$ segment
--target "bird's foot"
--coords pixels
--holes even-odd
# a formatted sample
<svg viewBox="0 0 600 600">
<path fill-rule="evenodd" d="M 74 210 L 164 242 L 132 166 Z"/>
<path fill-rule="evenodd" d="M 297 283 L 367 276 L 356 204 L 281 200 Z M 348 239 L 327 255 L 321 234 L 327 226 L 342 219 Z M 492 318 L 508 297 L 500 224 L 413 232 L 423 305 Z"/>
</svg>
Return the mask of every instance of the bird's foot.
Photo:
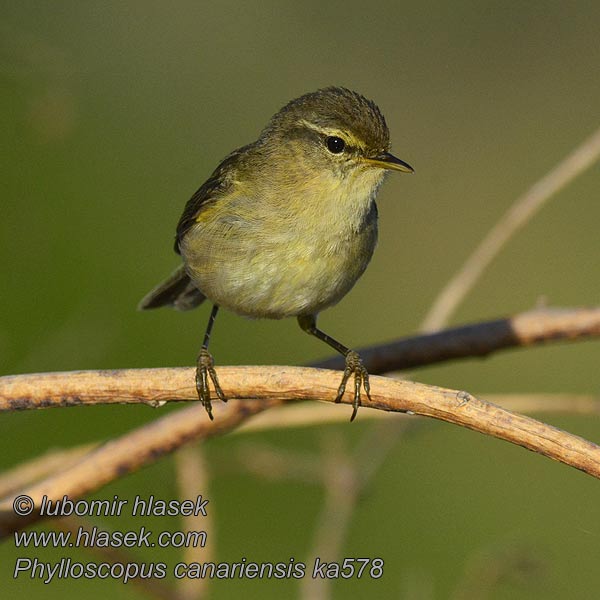
<svg viewBox="0 0 600 600">
<path fill-rule="evenodd" d="M 346 363 L 342 379 L 335 401 L 336 403 L 340 403 L 345 392 L 347 382 L 351 375 L 354 375 L 354 388 L 353 411 L 350 421 L 354 420 L 357 414 L 358 409 L 361 404 L 361 388 L 363 388 L 369 400 L 371 400 L 370 392 L 369 375 L 358 353 L 354 351 L 350 351 L 345 355 Z"/>
<path fill-rule="evenodd" d="M 197 361 L 197 366 L 195 379 L 197 394 L 202 404 L 207 412 L 210 419 L 213 420 L 211 399 L 210 398 L 209 377 L 215 389 L 218 398 L 224 402 L 228 401 L 227 400 L 220 386 L 216 372 L 214 368 L 214 360 L 207 348 L 203 346 L 200 351 Z"/>
</svg>

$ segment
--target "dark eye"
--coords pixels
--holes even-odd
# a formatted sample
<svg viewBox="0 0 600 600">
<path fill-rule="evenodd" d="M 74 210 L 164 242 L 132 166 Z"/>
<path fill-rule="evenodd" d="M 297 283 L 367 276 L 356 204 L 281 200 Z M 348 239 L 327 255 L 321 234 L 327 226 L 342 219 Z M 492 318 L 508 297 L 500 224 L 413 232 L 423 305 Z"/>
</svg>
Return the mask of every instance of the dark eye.
<svg viewBox="0 0 600 600">
<path fill-rule="evenodd" d="M 337 154 L 342 153 L 345 147 L 345 143 L 344 140 L 338 137 L 334 136 L 329 136 L 326 140 L 326 144 L 328 149 L 331 153 Z"/>
</svg>

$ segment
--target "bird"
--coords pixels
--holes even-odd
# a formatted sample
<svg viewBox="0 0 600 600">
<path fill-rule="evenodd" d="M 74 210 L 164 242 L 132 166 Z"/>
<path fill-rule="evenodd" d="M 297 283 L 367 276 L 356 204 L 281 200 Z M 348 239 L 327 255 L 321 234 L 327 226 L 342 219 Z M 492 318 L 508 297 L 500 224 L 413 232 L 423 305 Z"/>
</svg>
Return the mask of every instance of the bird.
<svg viewBox="0 0 600 600">
<path fill-rule="evenodd" d="M 220 307 L 243 317 L 277 319 L 295 317 L 302 330 L 324 342 L 345 357 L 345 367 L 334 402 L 342 401 L 349 378 L 354 377 L 353 421 L 361 404 L 362 388 L 370 400 L 369 374 L 358 354 L 317 328 L 317 314 L 341 301 L 364 272 L 376 247 L 378 217 L 376 195 L 387 172 L 413 173 L 412 166 L 391 154 L 390 133 L 383 114 L 375 103 L 351 89 L 332 86 L 302 95 L 286 104 L 271 118 L 256 140 L 228 154 L 186 204 L 176 229 L 174 249 L 183 261 L 171 275 L 148 293 L 138 305 L 143 310 L 169 306 L 184 312 L 210 300 L 212 308 L 196 364 L 195 385 L 198 397 L 212 421 L 211 384 L 219 400 L 226 401 L 208 348 L 213 326 Z"/>
</svg>

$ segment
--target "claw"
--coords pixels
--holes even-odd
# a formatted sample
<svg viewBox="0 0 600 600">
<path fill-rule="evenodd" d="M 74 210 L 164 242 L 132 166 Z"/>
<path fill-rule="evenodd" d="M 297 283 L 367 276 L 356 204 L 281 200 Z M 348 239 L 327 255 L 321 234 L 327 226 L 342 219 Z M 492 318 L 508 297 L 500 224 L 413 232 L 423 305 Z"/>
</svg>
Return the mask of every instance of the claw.
<svg viewBox="0 0 600 600">
<path fill-rule="evenodd" d="M 209 378 L 213 385 L 218 398 L 224 402 L 228 401 L 227 400 L 219 383 L 217 375 L 214 366 L 214 360 L 212 356 L 208 351 L 206 347 L 202 346 L 197 361 L 197 366 L 195 378 L 196 388 L 199 399 L 207 412 L 210 419 L 213 420 L 212 409 L 212 405 L 210 395 Z"/>
<path fill-rule="evenodd" d="M 371 400 L 370 392 L 369 375 L 367 370 L 364 366 L 358 353 L 350 350 L 346 356 L 346 364 L 340 385 L 335 400 L 336 403 L 341 402 L 346 389 L 347 382 L 351 375 L 354 375 L 354 388 L 353 411 L 350 421 L 354 420 L 361 405 L 361 387 L 363 387 L 369 400 Z"/>
</svg>

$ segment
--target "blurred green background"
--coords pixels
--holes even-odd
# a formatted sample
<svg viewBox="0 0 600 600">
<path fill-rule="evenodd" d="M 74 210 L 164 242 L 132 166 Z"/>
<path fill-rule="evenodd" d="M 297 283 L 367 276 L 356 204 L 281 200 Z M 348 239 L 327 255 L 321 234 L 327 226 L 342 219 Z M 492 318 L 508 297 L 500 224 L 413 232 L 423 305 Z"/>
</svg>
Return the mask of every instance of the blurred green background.
<svg viewBox="0 0 600 600">
<path fill-rule="evenodd" d="M 0 374 L 59 370 L 192 365 L 198 349 L 210 307 L 182 315 L 171 311 L 135 312 L 137 301 L 179 263 L 172 251 L 174 229 L 185 202 L 227 152 L 254 139 L 271 115 L 294 96 L 331 84 L 348 86 L 375 100 L 387 117 L 395 154 L 415 166 L 416 175 L 390 177 L 379 194 L 380 242 L 370 267 L 350 295 L 319 319 L 323 329 L 355 348 L 414 333 L 440 288 L 513 201 L 600 125 L 600 5 L 596 2 L 317 2 L 266 2 L 4 2 L 0 19 L 0 120 L 3 133 L 0 248 L 3 282 L 0 298 Z M 378 556 L 386 560 L 383 579 L 332 583 L 333 598 L 591 598 L 600 587 L 600 488 L 593 478 L 520 449 L 443 423 L 414 420 L 361 499 L 339 557 Z M 336 439 L 349 453 L 373 425 L 361 417 L 353 424 L 224 437 L 205 444 L 213 479 L 203 495 L 211 500 L 216 529 L 208 541 L 215 560 L 309 561 L 325 492 L 320 485 L 286 479 L 271 481 L 244 471 L 238 456 L 252 456 L 252 444 L 266 444 L 320 463 L 323 444 Z M 531 308 L 541 300 L 560 306 L 594 305 L 599 293 L 600 170 L 596 165 L 555 197 L 503 251 L 452 320 L 457 323 L 502 316 Z M 600 345 L 596 342 L 528 349 L 413 372 L 414 379 L 473 392 L 599 392 Z M 173 409 L 125 406 L 53 410 L 4 415 L 0 421 L 1 467 L 9 468 L 48 449 L 112 438 Z M 210 344 L 218 364 L 300 364 L 327 354 L 322 345 L 299 331 L 295 321 L 255 322 L 222 313 Z M 112 581 L 11 579 L 16 556 L 94 561 L 93 556 L 71 549 L 18 550 L 10 539 L 0 546 L 0 582 L 13 598 L 142 598 L 137 588 Z M 177 497 L 173 458 L 169 457 L 98 492 L 97 498 L 133 498 L 136 494 Z M 300 588 L 296 581 L 239 580 L 210 583 L 211 598 L 296 597 Z M 553 424 L 598 442 L 600 422 L 596 417 L 548 417 Z M 105 519 L 115 529 L 139 528 L 143 519 Z M 176 519 L 154 519 L 150 528 L 180 528 Z M 159 553 L 170 566 L 181 560 L 181 551 Z M 157 560 L 157 554 L 140 552 L 143 561 Z"/>
</svg>

